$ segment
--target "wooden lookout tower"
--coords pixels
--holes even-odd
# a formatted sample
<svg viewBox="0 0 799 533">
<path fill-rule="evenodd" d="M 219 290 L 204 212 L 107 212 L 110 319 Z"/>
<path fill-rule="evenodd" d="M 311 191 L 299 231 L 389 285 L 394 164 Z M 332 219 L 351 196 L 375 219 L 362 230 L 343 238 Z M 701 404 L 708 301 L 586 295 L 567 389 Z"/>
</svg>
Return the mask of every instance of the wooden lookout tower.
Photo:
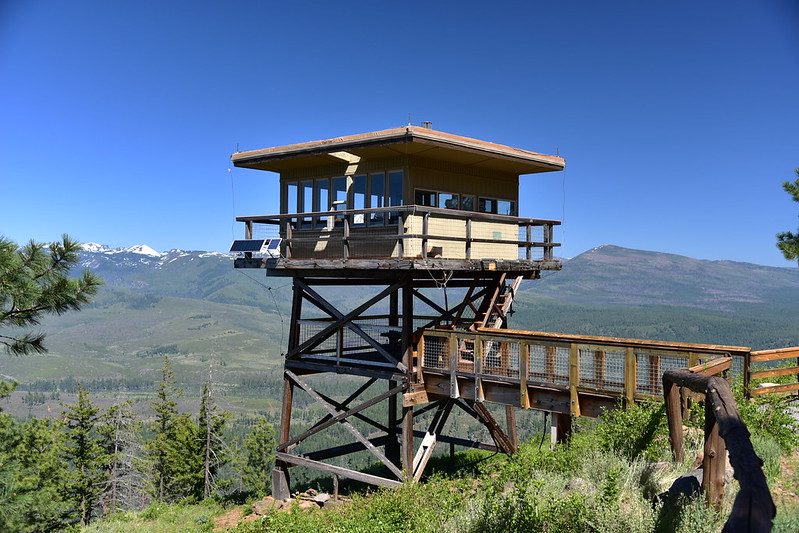
<svg viewBox="0 0 799 533">
<path fill-rule="evenodd" d="M 518 217 L 520 175 L 563 170 L 565 163 L 561 158 L 418 127 L 406 127 L 232 154 L 234 166 L 279 173 L 280 214 L 236 218 L 245 224 L 245 239 L 233 243 L 236 268 L 265 268 L 268 276 L 291 277 L 293 292 L 291 323 L 284 365 L 281 421 L 272 483 L 275 498 L 289 497 L 289 469 L 300 466 L 381 486 L 395 486 L 409 479 L 420 478 L 437 442 L 510 452 L 516 448 L 514 407 L 506 407 L 506 427 L 502 427 L 483 404 L 482 381 L 447 380 L 448 363 L 420 362 L 421 332 L 428 328 L 465 332 L 507 327 L 507 316 L 515 292 L 523 279 L 537 279 L 542 271 L 562 268 L 554 256 L 553 228 L 559 221 Z M 445 434 L 443 429 L 452 408 L 462 409 L 485 425 L 494 443 L 475 442 L 464 436 Z M 382 468 L 377 473 L 364 473 L 336 464 L 336 458 L 367 450 Z M 292 424 L 292 409 L 300 393 L 314 405 L 321 418 L 310 425 Z M 463 339 L 460 361 L 474 371 L 502 354 L 477 351 Z M 323 378 L 353 385 L 347 399 L 335 399 L 313 384 Z M 319 437 L 332 426 L 345 428 L 352 442 L 333 445 Z M 443 287 L 453 289 L 458 301 L 438 298 L 429 291 Z M 475 387 L 474 394 L 458 394 L 458 387 Z M 436 386 L 424 383 L 428 376 L 438 375 Z M 380 420 L 372 412 L 381 404 Z M 368 294 L 356 303 L 351 299 Z"/>
</svg>

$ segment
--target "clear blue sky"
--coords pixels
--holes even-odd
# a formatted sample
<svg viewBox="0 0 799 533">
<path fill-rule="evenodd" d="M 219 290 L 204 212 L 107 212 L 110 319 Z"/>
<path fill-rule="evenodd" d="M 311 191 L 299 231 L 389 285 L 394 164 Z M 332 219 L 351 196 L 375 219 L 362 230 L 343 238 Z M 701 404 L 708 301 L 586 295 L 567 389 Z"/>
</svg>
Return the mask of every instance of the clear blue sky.
<svg viewBox="0 0 799 533">
<path fill-rule="evenodd" d="M 226 251 L 233 236 L 243 234 L 233 216 L 277 213 L 276 175 L 228 167 L 232 152 L 385 129 L 430 120 L 435 129 L 562 156 L 568 161 L 566 173 L 524 177 L 520 207 L 522 216 L 565 219 L 556 238 L 564 243 L 558 255 L 569 257 L 605 243 L 707 259 L 726 259 L 789 267 L 774 245 L 776 231 L 797 230 L 799 207 L 780 187 L 799 165 L 799 7 L 797 0 L 706 1 L 416 2 L 118 1 L 0 0 L 0 232 L 16 241 L 56 239 L 64 231 L 81 240 L 117 246 L 148 245 L 162 252 L 172 248 Z"/>
</svg>

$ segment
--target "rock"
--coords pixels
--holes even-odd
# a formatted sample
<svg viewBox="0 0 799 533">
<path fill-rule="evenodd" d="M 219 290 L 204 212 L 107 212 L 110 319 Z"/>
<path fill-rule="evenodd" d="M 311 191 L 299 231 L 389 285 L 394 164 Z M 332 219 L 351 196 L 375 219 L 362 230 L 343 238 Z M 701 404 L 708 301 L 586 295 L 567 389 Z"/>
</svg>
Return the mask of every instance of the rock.
<svg viewBox="0 0 799 533">
<path fill-rule="evenodd" d="M 282 502 L 277 502 L 273 497 L 268 496 L 252 504 L 252 509 L 255 514 L 259 515 L 263 515 L 267 514 L 270 510 L 279 509 Z"/>
<path fill-rule="evenodd" d="M 320 506 L 324 506 L 326 504 L 331 500 L 331 496 L 326 493 L 322 493 L 315 496 L 314 495 L 313 501 Z"/>
<path fill-rule="evenodd" d="M 582 478 L 577 477 L 572 479 L 565 485 L 565 490 L 570 492 L 574 492 L 585 495 L 590 495 L 596 493 L 596 488 L 588 481 Z"/>
</svg>

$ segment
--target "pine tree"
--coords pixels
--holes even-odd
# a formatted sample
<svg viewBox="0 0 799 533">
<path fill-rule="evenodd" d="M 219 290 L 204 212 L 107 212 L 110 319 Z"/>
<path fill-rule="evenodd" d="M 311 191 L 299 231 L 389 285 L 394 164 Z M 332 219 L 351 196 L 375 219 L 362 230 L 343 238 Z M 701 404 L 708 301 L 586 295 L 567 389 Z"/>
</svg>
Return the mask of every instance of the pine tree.
<svg viewBox="0 0 799 533">
<path fill-rule="evenodd" d="M 138 509 L 144 505 L 144 490 L 141 473 L 136 466 L 141 449 L 139 438 L 141 425 L 132 409 L 132 402 L 129 400 L 123 403 L 111 405 L 105 413 L 98 428 L 106 460 L 104 467 L 106 476 L 102 497 L 103 516 L 122 510 Z"/>
<path fill-rule="evenodd" d="M 274 429 L 264 416 L 256 421 L 255 426 L 245 439 L 244 448 L 243 463 L 240 467 L 241 478 L 246 491 L 261 495 L 266 495 L 270 493 L 271 487 L 271 473 L 274 463 L 276 443 Z"/>
<path fill-rule="evenodd" d="M 216 477 L 219 470 L 228 460 L 229 450 L 222 436 L 224 427 L 230 416 L 228 411 L 220 411 L 211 393 L 211 372 L 209 367 L 209 376 L 203 387 L 198 423 L 198 428 L 203 441 L 201 447 L 203 463 L 203 490 L 202 495 L 203 499 L 208 498 L 217 481 Z"/>
<path fill-rule="evenodd" d="M 69 271 L 79 260 L 80 244 L 64 234 L 61 241 L 47 245 L 31 241 L 21 248 L 13 241 L 0 236 L 0 331 L 10 328 L 26 328 L 37 325 L 45 314 L 62 314 L 69 310 L 78 310 L 88 303 L 102 283 L 100 279 L 87 270 L 78 278 L 69 278 Z M 28 332 L 14 336 L 0 332 L 0 343 L 8 354 L 19 355 L 45 352 L 44 334 Z"/>
<path fill-rule="evenodd" d="M 62 414 L 66 427 L 66 444 L 63 455 L 73 467 L 66 478 L 67 495 L 76 507 L 76 513 L 81 525 L 85 526 L 89 523 L 98 504 L 105 480 L 104 465 L 107 461 L 102 446 L 102 439 L 97 433 L 97 426 L 100 416 L 98 408 L 92 404 L 87 391 L 78 384 L 76 404 L 64 405 L 65 409 Z"/>
<path fill-rule="evenodd" d="M 150 491 L 154 498 L 163 502 L 171 502 L 189 497 L 197 499 L 202 493 L 202 465 L 198 426 L 189 414 L 178 414 L 177 400 L 184 392 L 178 387 L 169 359 L 165 355 L 162 370 L 162 379 L 156 392 L 156 400 L 151 404 L 156 417 L 152 425 L 153 438 L 145 445 L 151 474 Z"/>
<path fill-rule="evenodd" d="M 151 492 L 158 501 L 165 501 L 169 493 L 170 479 L 172 475 L 170 458 L 174 448 L 173 436 L 175 423 L 178 415 L 177 406 L 177 399 L 182 395 L 183 391 L 177 387 L 176 382 L 169 359 L 166 355 L 162 367 L 162 379 L 156 391 L 156 399 L 151 406 L 155 414 L 155 419 L 151 427 L 154 437 L 146 446 L 151 462 Z"/>
<path fill-rule="evenodd" d="M 782 232 L 777 234 L 777 245 L 786 259 L 799 261 L 799 229 L 797 233 L 787 232 Z M 798 178 L 792 183 L 788 181 L 783 183 L 784 190 L 790 194 L 795 202 L 799 202 L 799 169 L 795 169 L 795 173 Z"/>
</svg>

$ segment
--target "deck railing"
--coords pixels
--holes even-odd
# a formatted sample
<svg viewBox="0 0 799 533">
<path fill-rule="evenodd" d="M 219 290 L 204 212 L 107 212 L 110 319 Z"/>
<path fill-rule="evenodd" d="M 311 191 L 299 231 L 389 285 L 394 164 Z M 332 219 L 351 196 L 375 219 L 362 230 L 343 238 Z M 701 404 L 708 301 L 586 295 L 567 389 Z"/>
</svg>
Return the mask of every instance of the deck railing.
<svg viewBox="0 0 799 533">
<path fill-rule="evenodd" d="M 454 388 L 459 377 L 473 380 L 476 399 L 481 400 L 482 381 L 488 381 L 519 384 L 521 397 L 520 407 L 531 407 L 527 401 L 528 387 L 552 387 L 568 390 L 572 398 L 572 415 L 581 416 L 578 397 L 581 392 L 597 393 L 623 398 L 628 404 L 642 398 L 662 396 L 662 376 L 665 371 L 691 367 L 724 356 L 746 357 L 748 348 L 726 346 L 663 342 L 588 336 L 573 336 L 550 333 L 507 330 L 482 329 L 476 332 L 433 330 L 424 330 L 418 350 L 421 372 L 440 372 L 449 376 Z"/>
<path fill-rule="evenodd" d="M 422 206 L 398 206 L 392 207 L 259 216 L 237 217 L 237 221 L 245 223 L 245 239 L 282 237 L 280 255 L 286 259 L 336 259 L 413 258 L 422 259 L 435 258 L 468 260 L 477 259 L 532 260 L 554 261 L 554 252 L 553 229 L 560 221 L 516 217 L 484 213 L 460 211 Z"/>
<path fill-rule="evenodd" d="M 750 364 L 745 375 L 745 389 L 748 395 L 759 395 L 775 393 L 799 394 L 799 347 L 777 349 L 751 352 Z M 762 383 L 758 386 L 752 387 L 752 380 L 760 380 L 788 376 L 794 383 Z M 795 366 L 784 366 L 783 361 L 790 362 L 795 362 Z M 771 367 L 763 368 L 767 365 Z"/>
</svg>

